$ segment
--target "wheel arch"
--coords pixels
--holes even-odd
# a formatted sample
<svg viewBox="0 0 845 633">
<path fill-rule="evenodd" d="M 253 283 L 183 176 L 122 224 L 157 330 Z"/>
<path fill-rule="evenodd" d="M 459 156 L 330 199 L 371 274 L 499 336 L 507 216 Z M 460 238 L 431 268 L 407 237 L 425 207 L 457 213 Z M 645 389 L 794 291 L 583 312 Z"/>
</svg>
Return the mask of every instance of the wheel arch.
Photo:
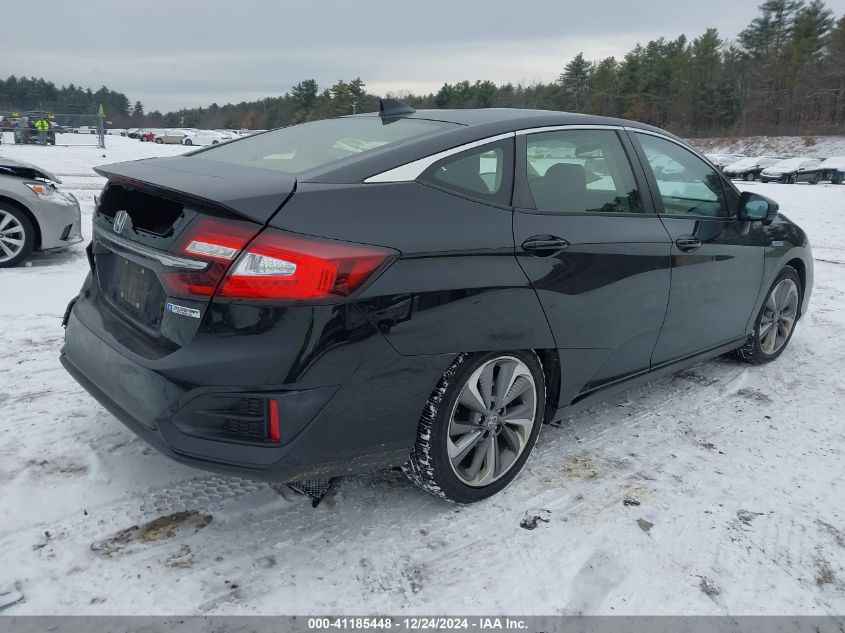
<svg viewBox="0 0 845 633">
<path fill-rule="evenodd" d="M 26 215 L 33 227 L 34 232 L 33 241 L 33 249 L 37 250 L 41 248 L 41 233 L 40 226 L 32 212 L 24 205 L 13 198 L 7 197 L 9 196 L 0 195 L 0 204 L 6 204 L 15 208 Z"/>
<path fill-rule="evenodd" d="M 532 350 L 539 358 L 544 374 L 545 382 L 546 404 L 543 421 L 550 423 L 557 410 L 561 405 L 559 401 L 561 389 L 560 379 L 562 371 L 561 368 L 560 356 L 557 349 L 541 349 Z"/>
<path fill-rule="evenodd" d="M 790 266 L 798 272 L 801 284 L 802 297 L 806 291 L 807 285 L 807 269 L 803 260 L 797 257 L 795 257 L 786 262 L 783 266 Z M 799 307 L 799 312 L 798 317 L 802 316 L 803 310 L 803 302 Z"/>
</svg>

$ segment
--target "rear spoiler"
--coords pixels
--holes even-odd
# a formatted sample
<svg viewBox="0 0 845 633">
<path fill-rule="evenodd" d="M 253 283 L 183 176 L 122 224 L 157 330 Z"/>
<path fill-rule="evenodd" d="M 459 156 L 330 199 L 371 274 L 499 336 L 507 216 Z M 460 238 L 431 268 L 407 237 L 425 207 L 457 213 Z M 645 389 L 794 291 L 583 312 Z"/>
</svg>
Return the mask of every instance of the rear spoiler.
<svg viewBox="0 0 845 633">
<path fill-rule="evenodd" d="M 146 159 L 95 167 L 93 171 L 124 186 L 143 188 L 150 187 L 177 199 L 188 198 L 200 201 L 214 207 L 221 207 L 245 218 L 265 224 L 295 191 L 297 182 L 292 174 L 224 162 L 203 159 L 197 156 Z"/>
</svg>

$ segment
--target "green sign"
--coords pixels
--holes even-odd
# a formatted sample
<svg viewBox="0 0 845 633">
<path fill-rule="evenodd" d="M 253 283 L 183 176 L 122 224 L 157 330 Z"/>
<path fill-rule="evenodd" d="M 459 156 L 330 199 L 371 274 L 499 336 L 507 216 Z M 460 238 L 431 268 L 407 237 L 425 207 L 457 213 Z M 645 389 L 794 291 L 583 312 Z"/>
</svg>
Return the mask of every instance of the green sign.
<svg viewBox="0 0 845 633">
<path fill-rule="evenodd" d="M 105 118 L 105 116 L 104 109 L 102 104 L 99 105 L 98 117 L 101 118 Z"/>
</svg>

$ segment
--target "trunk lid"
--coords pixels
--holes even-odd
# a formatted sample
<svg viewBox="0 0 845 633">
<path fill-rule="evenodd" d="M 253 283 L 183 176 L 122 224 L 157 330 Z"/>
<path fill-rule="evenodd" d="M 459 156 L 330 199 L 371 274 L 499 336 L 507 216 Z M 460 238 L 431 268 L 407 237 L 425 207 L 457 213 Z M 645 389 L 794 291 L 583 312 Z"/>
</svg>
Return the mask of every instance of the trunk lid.
<svg viewBox="0 0 845 633">
<path fill-rule="evenodd" d="M 256 235 L 293 193 L 297 180 L 288 174 L 192 158 L 179 157 L 138 161 L 97 167 L 96 171 L 110 179 L 94 212 L 93 225 L 92 266 L 98 289 L 98 300 L 109 313 L 130 326 L 164 355 L 178 348 L 196 336 L 212 298 L 184 292 L 189 277 L 222 274 L 229 262 L 212 260 L 185 250 L 186 244 L 210 224 L 220 233 L 238 236 L 244 243 Z"/>
</svg>

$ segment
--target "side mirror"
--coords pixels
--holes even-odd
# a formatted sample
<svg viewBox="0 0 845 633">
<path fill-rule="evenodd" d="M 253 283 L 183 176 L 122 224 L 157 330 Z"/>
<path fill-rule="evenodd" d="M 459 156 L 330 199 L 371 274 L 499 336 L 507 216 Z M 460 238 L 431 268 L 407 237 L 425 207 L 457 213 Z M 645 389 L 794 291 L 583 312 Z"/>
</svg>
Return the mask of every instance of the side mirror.
<svg viewBox="0 0 845 633">
<path fill-rule="evenodd" d="M 765 196 L 747 191 L 744 191 L 740 197 L 739 219 L 750 221 L 762 221 L 766 224 L 771 223 L 778 214 L 779 204 L 773 200 Z"/>
</svg>

